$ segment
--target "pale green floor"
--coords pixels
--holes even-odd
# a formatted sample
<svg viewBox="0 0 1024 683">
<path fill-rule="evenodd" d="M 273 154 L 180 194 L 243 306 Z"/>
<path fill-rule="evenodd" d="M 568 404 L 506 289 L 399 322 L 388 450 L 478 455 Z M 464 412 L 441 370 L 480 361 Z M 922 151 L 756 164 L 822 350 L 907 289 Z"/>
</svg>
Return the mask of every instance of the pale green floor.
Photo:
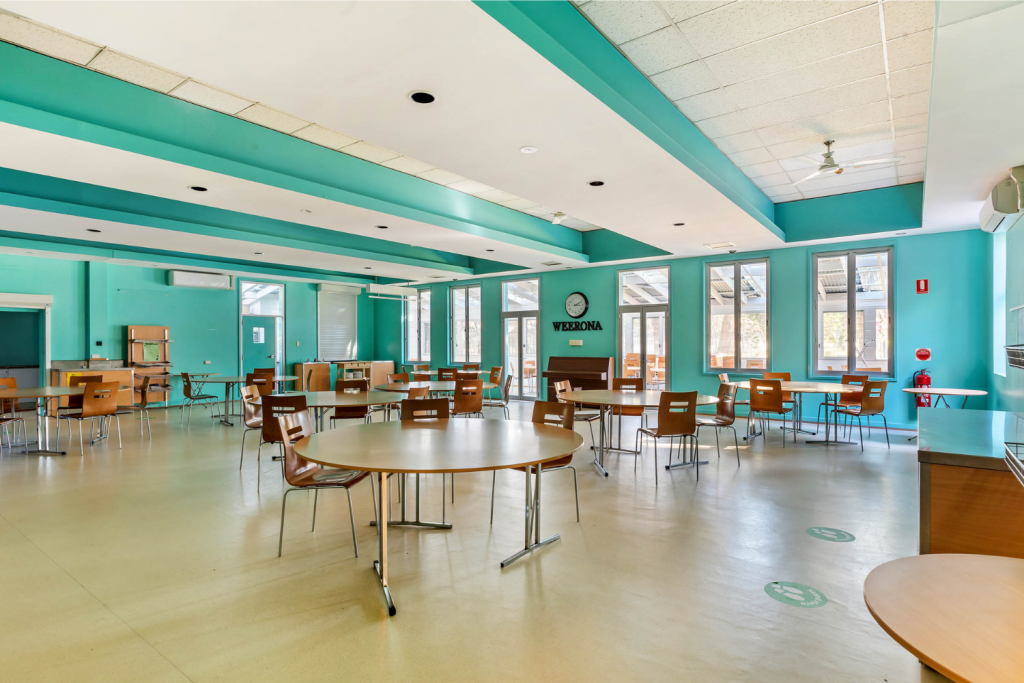
<svg viewBox="0 0 1024 683">
<path fill-rule="evenodd" d="M 153 410 L 153 442 L 138 439 L 138 420 L 123 416 L 124 450 L 108 443 L 60 457 L 42 458 L 4 451 L 0 461 L 0 680 L 5 681 L 706 681 L 942 681 L 878 628 L 862 602 L 862 579 L 879 563 L 918 552 L 916 447 L 895 431 L 890 451 L 878 431 L 863 454 L 858 447 L 782 446 L 778 432 L 742 451 L 738 470 L 731 446 L 718 460 L 709 432 L 701 456 L 712 459 L 697 482 L 689 468 L 662 474 L 656 490 L 651 455 L 645 454 L 634 477 L 632 456 L 609 456 L 610 478 L 596 476 L 585 450 L 577 455 L 583 523 L 575 523 L 570 472 L 545 475 L 544 535 L 560 532 L 563 539 L 502 571 L 498 562 L 522 545 L 522 474 L 500 471 L 495 527 L 488 527 L 490 473 L 458 475 L 452 531 L 391 530 L 391 581 L 399 614 L 388 619 L 371 564 L 376 552 L 369 484 L 360 484 L 355 495 L 360 558 L 353 558 L 346 496 L 322 494 L 316 534 L 309 532 L 312 497 L 290 496 L 283 558 L 276 557 L 282 485 L 279 465 L 264 459 L 262 491 L 256 491 L 255 447 L 238 472 L 239 429 L 212 423 L 205 410 L 194 410 L 191 430 L 180 429 L 176 411 Z M 763 586 L 777 579 L 809 584 L 828 596 L 827 606 L 803 610 L 768 599 Z M 855 543 L 816 541 L 804 531 L 811 526 L 837 527 L 857 535 Z M 434 476 L 425 490 L 424 516 L 439 517 L 440 478 Z M 528 406 L 513 406 L 513 417 L 528 418 Z"/>
</svg>

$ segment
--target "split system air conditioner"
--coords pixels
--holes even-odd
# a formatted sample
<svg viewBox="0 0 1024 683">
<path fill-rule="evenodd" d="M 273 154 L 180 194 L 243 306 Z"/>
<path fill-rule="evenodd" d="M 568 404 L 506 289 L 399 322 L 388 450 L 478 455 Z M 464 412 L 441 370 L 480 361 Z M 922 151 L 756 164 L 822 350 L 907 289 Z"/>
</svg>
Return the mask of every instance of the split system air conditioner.
<svg viewBox="0 0 1024 683">
<path fill-rule="evenodd" d="M 229 275 L 214 273 L 171 270 L 168 273 L 168 285 L 174 287 L 184 287 L 229 290 L 234 289 L 233 277 Z"/>
<path fill-rule="evenodd" d="M 980 226 L 982 230 L 992 233 L 999 233 L 1007 231 L 1019 219 L 1022 209 L 1022 181 L 1024 181 L 1024 166 L 1019 166 L 1011 169 L 1011 177 L 1000 182 L 993 188 L 982 207 L 979 217 Z"/>
<path fill-rule="evenodd" d="M 371 283 L 366 285 L 366 289 L 371 298 L 389 298 L 396 297 L 404 299 L 416 295 L 417 290 L 415 288 L 392 285 L 387 285 Z"/>
</svg>

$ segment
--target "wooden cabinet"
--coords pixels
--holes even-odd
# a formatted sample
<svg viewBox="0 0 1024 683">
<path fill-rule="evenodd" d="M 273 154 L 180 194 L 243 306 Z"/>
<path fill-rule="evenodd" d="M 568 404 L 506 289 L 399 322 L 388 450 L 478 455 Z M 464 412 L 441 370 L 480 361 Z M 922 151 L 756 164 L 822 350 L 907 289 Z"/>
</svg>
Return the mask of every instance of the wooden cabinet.
<svg viewBox="0 0 1024 683">
<path fill-rule="evenodd" d="M 297 391 L 327 391 L 331 390 L 331 364 L 328 362 L 308 362 L 304 363 L 294 363 L 292 374 L 299 377 L 295 384 Z M 309 380 L 309 385 L 307 388 L 307 377 Z"/>
<path fill-rule="evenodd" d="M 338 379 L 364 377 L 369 379 L 370 388 L 387 383 L 387 374 L 395 374 L 394 361 L 351 361 L 338 363 Z"/>
</svg>

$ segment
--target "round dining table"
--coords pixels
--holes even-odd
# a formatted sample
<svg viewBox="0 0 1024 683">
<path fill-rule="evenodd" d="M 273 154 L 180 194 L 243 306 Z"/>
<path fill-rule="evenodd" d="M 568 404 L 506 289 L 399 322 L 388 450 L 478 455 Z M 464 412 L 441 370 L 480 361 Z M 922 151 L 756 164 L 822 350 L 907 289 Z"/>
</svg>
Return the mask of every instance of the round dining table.
<svg viewBox="0 0 1024 683">
<path fill-rule="evenodd" d="M 224 408 L 221 415 L 220 423 L 231 426 L 235 424 L 228 419 L 231 417 L 230 408 L 234 401 L 234 396 L 237 386 L 246 382 L 246 376 L 229 376 L 212 375 L 201 378 L 201 384 L 225 384 L 224 401 Z M 300 377 L 292 375 L 276 375 L 271 378 L 272 382 L 275 386 L 285 382 L 297 381 Z"/>
<path fill-rule="evenodd" d="M 803 429 L 802 422 L 802 399 L 804 394 L 824 394 L 827 402 L 831 401 L 831 406 L 836 423 L 835 428 L 835 438 L 830 438 L 830 431 L 831 423 L 826 420 L 826 434 L 824 440 L 809 440 L 805 443 L 830 445 L 839 444 L 855 444 L 856 442 L 838 440 L 838 415 L 835 411 L 841 394 L 857 394 L 862 392 L 863 388 L 859 385 L 852 385 L 833 382 L 798 381 L 789 381 L 781 380 L 781 388 L 784 393 L 792 393 L 795 397 L 793 430 L 794 434 L 794 442 L 796 433 L 817 434 Z M 738 388 L 750 391 L 750 385 L 749 381 L 730 383 Z"/>
<path fill-rule="evenodd" d="M 389 527 L 398 525 L 451 528 L 447 525 L 420 523 L 418 519 L 414 522 L 406 522 L 403 497 L 403 520 L 392 521 L 390 492 L 386 482 L 389 475 L 466 473 L 525 467 L 526 479 L 526 515 L 524 548 L 502 562 L 503 567 L 536 549 L 558 540 L 559 534 L 541 540 L 541 464 L 572 454 L 583 445 L 583 438 L 574 431 L 550 425 L 504 420 L 452 418 L 448 419 L 408 420 L 364 424 L 326 432 L 303 438 L 295 444 L 295 452 L 305 459 L 330 467 L 375 473 L 382 515 L 387 509 L 388 523 L 378 520 L 379 540 L 379 559 L 374 562 L 374 570 L 382 587 L 390 616 L 396 614 L 388 579 L 387 535 Z"/>
<path fill-rule="evenodd" d="M 323 417 L 326 411 L 333 408 L 354 407 L 367 407 L 382 406 L 389 407 L 394 404 L 399 403 L 405 398 L 404 394 L 398 392 L 344 390 L 338 391 L 303 392 L 290 392 L 288 396 L 305 395 L 307 407 L 316 411 L 317 430 L 323 432 Z M 253 403 L 258 406 L 262 401 L 258 398 Z M 385 418 L 390 420 L 390 414 Z"/>
<path fill-rule="evenodd" d="M 59 398 L 84 394 L 86 386 L 81 385 L 74 387 L 61 386 L 29 387 L 13 389 L 0 389 L 0 402 L 6 400 L 35 399 L 36 405 L 36 449 L 29 450 L 26 436 L 25 452 L 29 454 L 42 455 L 66 455 L 66 451 L 49 449 L 49 426 L 46 417 L 46 407 L 48 401 Z M 120 386 L 119 391 L 133 388 L 128 386 Z M 59 441 L 56 446 L 59 450 Z"/>
<path fill-rule="evenodd" d="M 971 397 L 985 396 L 989 393 L 984 390 L 953 388 L 943 388 L 927 386 L 920 387 L 909 387 L 901 389 L 903 392 L 916 395 L 939 396 L 933 407 L 938 407 L 938 401 L 941 401 L 948 408 L 952 408 L 945 398 L 946 396 L 963 398 L 960 408 L 965 408 L 967 400 Z M 908 438 L 909 441 L 916 440 L 919 436 L 915 435 Z"/>
<path fill-rule="evenodd" d="M 430 381 L 415 381 L 406 383 L 396 382 L 388 383 L 377 386 L 373 388 L 380 391 L 408 393 L 411 388 L 427 388 L 431 394 L 442 392 L 453 392 L 455 389 L 456 381 L 443 381 L 434 380 Z M 484 391 L 499 387 L 499 385 L 484 381 L 482 387 Z"/>
<path fill-rule="evenodd" d="M 652 408 L 660 406 L 662 391 L 654 390 L 637 391 L 625 390 L 573 390 L 561 395 L 563 400 L 579 404 L 600 406 L 600 433 L 596 456 L 593 462 L 596 469 L 607 478 L 608 472 L 604 466 L 605 451 L 611 449 L 605 445 L 605 417 L 614 408 L 634 407 Z M 698 406 L 711 405 L 719 402 L 718 397 L 698 394 L 697 401 Z M 694 465 L 696 461 L 682 461 L 675 464 L 670 464 L 667 469 Z M 707 460 L 699 463 L 706 464 Z"/>
</svg>

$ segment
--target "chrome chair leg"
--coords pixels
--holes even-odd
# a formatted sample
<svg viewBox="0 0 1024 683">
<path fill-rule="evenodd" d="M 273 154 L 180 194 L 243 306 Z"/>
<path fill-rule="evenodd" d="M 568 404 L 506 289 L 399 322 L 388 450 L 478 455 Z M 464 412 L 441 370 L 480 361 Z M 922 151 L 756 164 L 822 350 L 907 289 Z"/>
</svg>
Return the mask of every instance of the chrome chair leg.
<svg viewBox="0 0 1024 683">
<path fill-rule="evenodd" d="M 314 489 L 314 504 L 313 508 L 312 519 L 311 532 L 315 532 L 315 524 L 319 489 Z"/>
<path fill-rule="evenodd" d="M 83 435 L 82 420 L 79 420 L 80 443 L 80 451 L 84 457 L 84 448 Z"/>
<path fill-rule="evenodd" d="M 287 498 L 288 494 L 299 489 L 289 488 L 284 492 L 282 502 L 282 511 L 280 528 L 279 539 L 279 548 L 278 557 L 281 557 L 282 552 L 284 523 Z"/>
<path fill-rule="evenodd" d="M 496 473 L 496 469 L 492 473 L 492 489 L 491 504 L 490 521 L 490 525 L 493 526 L 494 501 L 495 499 Z"/>
<path fill-rule="evenodd" d="M 887 426 L 887 422 L 886 418 L 884 414 L 882 414 L 883 422 L 886 438 L 887 444 L 887 448 L 891 448 L 889 438 Z M 23 430 L 24 432 L 24 425 Z"/>
<path fill-rule="evenodd" d="M 656 489 L 658 485 L 658 465 L 657 448 L 658 440 L 656 437 L 654 440 L 654 457 L 655 469 Z M 669 460 L 671 464 L 671 449 Z"/>
<path fill-rule="evenodd" d="M 350 519 L 355 557 L 358 558 L 358 548 L 354 518 L 354 514 L 351 493 L 351 488 L 345 487 L 348 498 L 350 513 Z"/>
<path fill-rule="evenodd" d="M 577 521 L 579 524 L 580 520 L 579 501 L 578 488 L 577 473 L 576 468 L 570 465 L 568 469 L 571 469 L 573 473 L 574 481 L 575 499 L 577 516 Z"/>
<path fill-rule="evenodd" d="M 858 420 L 858 427 L 860 438 L 860 442 L 861 450 L 864 451 L 863 436 L 863 430 L 861 418 L 858 414 L 857 418 Z"/>
<path fill-rule="evenodd" d="M 120 428 L 119 421 L 119 417 L 115 414 L 113 417 L 117 428 L 118 440 L 119 445 L 119 449 L 122 449 L 121 433 Z"/>
</svg>

